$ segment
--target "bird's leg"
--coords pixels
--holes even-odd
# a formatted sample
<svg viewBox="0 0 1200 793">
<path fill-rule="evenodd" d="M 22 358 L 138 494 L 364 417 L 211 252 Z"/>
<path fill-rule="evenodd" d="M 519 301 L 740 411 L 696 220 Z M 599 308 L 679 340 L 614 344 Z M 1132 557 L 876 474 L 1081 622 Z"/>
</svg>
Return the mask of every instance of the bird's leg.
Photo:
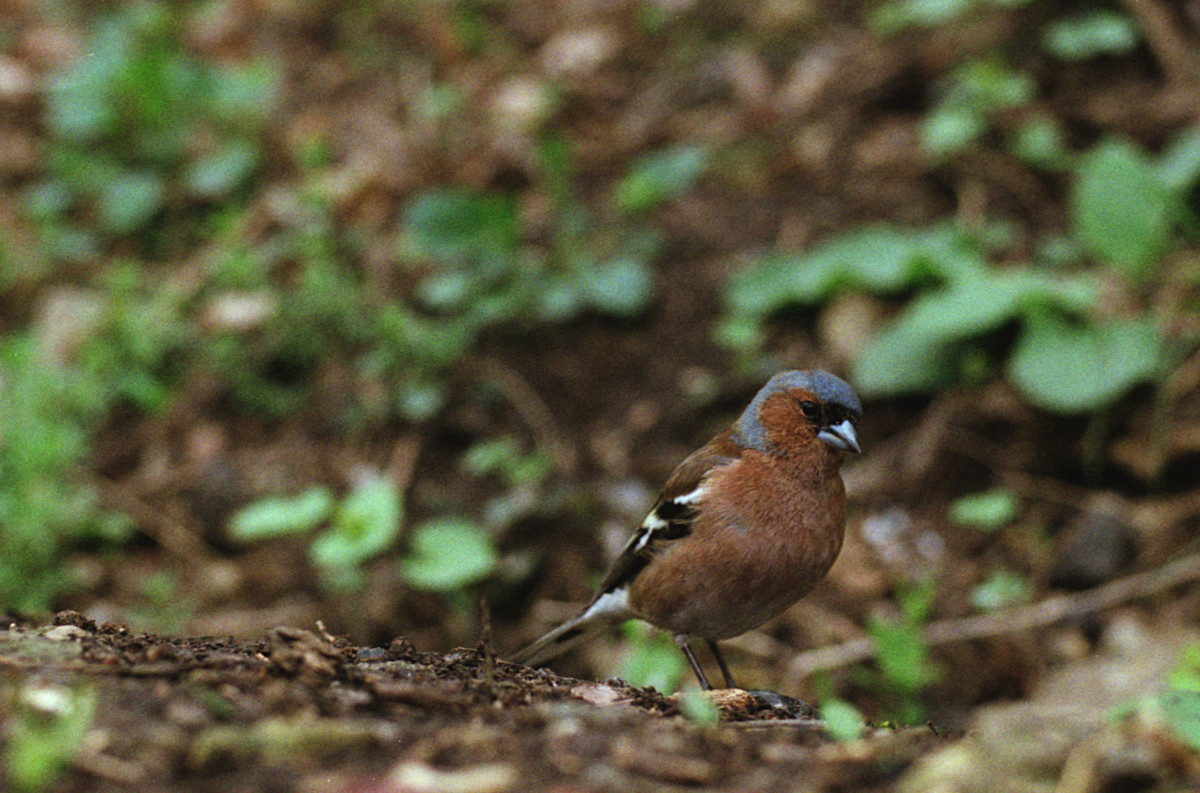
<svg viewBox="0 0 1200 793">
<path fill-rule="evenodd" d="M 726 688 L 738 688 L 734 682 L 730 671 L 721 653 L 717 641 L 709 639 L 707 643 L 718 664 L 723 676 Z"/>
<path fill-rule="evenodd" d="M 701 667 L 689 645 L 688 638 L 685 634 L 679 634 L 674 637 L 675 642 L 679 648 L 685 655 L 703 690 L 712 690 L 712 687 L 705 675 Z"/>
</svg>

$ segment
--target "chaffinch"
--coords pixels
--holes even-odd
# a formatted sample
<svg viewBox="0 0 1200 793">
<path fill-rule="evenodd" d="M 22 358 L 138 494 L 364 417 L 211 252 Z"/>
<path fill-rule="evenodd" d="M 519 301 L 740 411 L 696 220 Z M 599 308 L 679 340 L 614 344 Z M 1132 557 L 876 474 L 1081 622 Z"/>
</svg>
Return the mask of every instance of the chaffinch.
<svg viewBox="0 0 1200 793">
<path fill-rule="evenodd" d="M 704 689 L 712 688 L 689 645 L 690 636 L 706 640 L 729 688 L 736 686 L 716 643 L 751 629 L 784 611 L 824 578 L 840 550 L 844 533 L 846 497 L 839 470 L 844 452 L 860 452 L 855 429 L 863 412 L 859 398 L 846 382 L 821 370 L 783 371 L 770 379 L 730 428 L 687 457 L 672 473 L 654 506 L 606 574 L 594 599 L 578 614 L 513 655 L 513 662 L 540 665 L 591 637 L 596 629 L 635 617 L 672 633 Z"/>
</svg>

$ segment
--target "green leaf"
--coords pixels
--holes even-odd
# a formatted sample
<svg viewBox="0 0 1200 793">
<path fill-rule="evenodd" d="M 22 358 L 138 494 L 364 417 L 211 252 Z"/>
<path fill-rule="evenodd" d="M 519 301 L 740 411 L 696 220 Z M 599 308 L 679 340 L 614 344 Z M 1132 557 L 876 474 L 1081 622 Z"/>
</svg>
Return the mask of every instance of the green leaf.
<svg viewBox="0 0 1200 793">
<path fill-rule="evenodd" d="M 4 778 L 17 793 L 37 793 L 49 789 L 82 749 L 87 734 L 93 725 L 98 697 L 96 688 L 88 687 L 71 690 L 43 684 L 39 686 L 28 684 L 20 690 L 20 705 L 14 708 L 10 701 L 6 708 L 7 744 L 4 749 Z"/>
<path fill-rule="evenodd" d="M 986 531 L 994 531 L 1010 524 L 1016 518 L 1019 508 L 1019 500 L 1012 491 L 1002 488 L 997 488 L 960 497 L 952 502 L 949 507 L 949 515 L 952 521 L 959 524 L 973 526 Z"/>
<path fill-rule="evenodd" d="M 488 258 L 500 254 L 511 255 L 518 238 L 518 222 L 515 203 L 509 195 L 479 194 L 461 190 L 445 189 L 423 193 L 411 202 L 404 215 L 403 221 L 419 254 L 445 258 Z"/>
<path fill-rule="evenodd" d="M 937 582 L 932 578 L 926 578 L 916 582 L 902 585 L 898 588 L 896 596 L 898 605 L 906 623 L 915 625 L 927 622 L 935 602 L 937 591 Z"/>
<path fill-rule="evenodd" d="M 718 322 L 713 332 L 714 341 L 721 347 L 735 352 L 744 353 L 752 352 L 762 345 L 765 339 L 765 334 L 759 321 L 753 317 L 741 316 L 734 314 L 729 314 Z"/>
<path fill-rule="evenodd" d="M 1161 693 L 1160 704 L 1167 722 L 1185 744 L 1195 751 L 1200 751 L 1200 692 L 1174 689 Z"/>
<path fill-rule="evenodd" d="M 1190 642 L 1180 653 L 1175 664 L 1168 674 L 1167 684 L 1169 689 L 1189 691 L 1200 695 L 1200 643 Z"/>
<path fill-rule="evenodd" d="M 985 271 L 972 275 L 961 276 L 945 289 L 921 295 L 895 320 L 880 331 L 866 346 L 855 363 L 852 378 L 864 395 L 887 396 L 928 391 L 953 380 L 958 372 L 957 344 L 966 339 L 985 334 L 1020 316 L 1029 300 L 1048 299 L 1057 294 L 1049 281 L 1019 273 L 993 273 Z"/>
<path fill-rule="evenodd" d="M 1009 68 L 1001 59 L 993 57 L 972 60 L 959 67 L 944 81 L 943 96 L 936 106 L 926 115 L 921 127 L 921 138 L 923 149 L 938 156 L 949 155 L 964 148 L 987 130 L 991 116 L 997 112 L 1029 101 L 1037 88 L 1029 75 Z"/>
<path fill-rule="evenodd" d="M 75 199 L 74 192 L 68 184 L 61 179 L 49 178 L 28 184 L 21 196 L 25 209 L 31 218 L 41 221 L 47 221 L 64 214 L 69 210 Z"/>
<path fill-rule="evenodd" d="M 652 687 L 667 695 L 677 689 L 686 670 L 686 661 L 671 637 L 660 631 L 654 630 L 637 621 L 630 621 L 623 624 L 623 632 L 628 641 L 629 649 L 618 674 L 633 686 Z"/>
<path fill-rule="evenodd" d="M 1043 38 L 1045 48 L 1053 55 L 1063 60 L 1080 61 L 1103 55 L 1121 55 L 1132 51 L 1140 39 L 1138 27 L 1127 15 L 1112 10 L 1097 10 L 1052 22 L 1046 27 Z"/>
<path fill-rule="evenodd" d="M 580 311 L 581 297 L 574 280 L 559 274 L 548 274 L 540 280 L 540 285 L 537 296 L 537 314 L 539 319 L 551 323 L 560 323 L 572 318 Z"/>
<path fill-rule="evenodd" d="M 936 156 L 943 156 L 951 154 L 964 148 L 980 136 L 987 128 L 987 118 L 974 107 L 951 104 L 940 104 L 930 111 L 922 121 L 920 127 L 920 137 L 922 149 Z"/>
<path fill-rule="evenodd" d="M 835 741 L 841 743 L 855 740 L 861 736 L 866 727 L 862 714 L 850 703 L 838 698 L 830 697 L 823 700 L 818 711 L 826 733 Z"/>
<path fill-rule="evenodd" d="M 437 382 L 423 381 L 408 381 L 399 386 L 395 395 L 396 409 L 407 419 L 414 422 L 426 421 L 436 415 L 445 403 L 447 395 L 444 386 Z"/>
<path fill-rule="evenodd" d="M 587 268 L 579 274 L 579 285 L 581 293 L 587 303 L 600 312 L 619 317 L 633 317 L 642 313 L 649 305 L 653 298 L 654 285 L 651 272 L 645 261 L 632 257 L 619 257 Z"/>
<path fill-rule="evenodd" d="M 883 329 L 866 345 L 853 365 L 851 379 L 863 397 L 887 397 L 931 391 L 953 380 L 956 372 L 956 356 L 950 347 L 908 325 L 894 324 Z"/>
<path fill-rule="evenodd" d="M 692 724 L 703 727 L 715 726 L 720 723 L 720 710 L 709 696 L 705 692 L 697 690 L 691 690 L 683 693 L 680 699 L 680 707 L 683 714 Z"/>
<path fill-rule="evenodd" d="M 468 307 L 471 299 L 475 294 L 476 279 L 469 273 L 459 269 L 451 269 L 432 273 L 421 279 L 417 287 L 417 297 L 424 306 L 437 311 L 452 311 L 461 310 Z"/>
<path fill-rule="evenodd" d="M 1148 319 L 1119 320 L 1103 325 L 1076 325 L 1051 314 L 1033 317 L 1023 330 L 1009 361 L 1008 374 L 1016 386 L 1035 404 L 1046 409 L 1063 413 L 1094 412 L 1114 402 L 1136 384 L 1159 377 L 1165 358 L 1164 342 L 1153 321 Z"/>
<path fill-rule="evenodd" d="M 317 486 L 292 497 L 270 497 L 260 499 L 239 511 L 232 519 L 229 526 L 230 535 L 234 540 L 242 542 L 255 542 L 281 536 L 300 534 L 310 531 L 326 520 L 333 509 L 335 502 L 332 493 L 325 487 Z"/>
<path fill-rule="evenodd" d="M 877 8 L 871 19 L 871 23 L 874 28 L 885 34 L 893 34 L 911 26 L 928 27 L 939 27 L 952 21 L 977 5 L 978 0 L 890 0 Z"/>
<path fill-rule="evenodd" d="M 97 208 L 101 225 L 108 231 L 117 234 L 125 234 L 141 230 L 163 207 L 165 190 L 162 180 L 152 173 L 136 171 L 122 171 L 101 185 Z"/>
<path fill-rule="evenodd" d="M 950 342 L 977 335 L 996 329 L 1019 314 L 1023 299 L 1028 295 L 1029 283 L 1022 279 L 990 273 L 986 275 L 961 280 L 942 290 L 923 294 L 912 302 L 898 322 L 912 327 L 913 333 L 937 342 Z"/>
<path fill-rule="evenodd" d="M 870 226 L 839 236 L 803 254 L 772 253 L 740 273 L 727 284 L 725 299 L 732 313 L 742 317 L 765 316 L 792 303 L 805 305 L 824 300 L 843 290 L 861 288 L 875 293 L 892 294 L 929 278 L 952 279 L 968 275 L 982 268 L 979 250 L 952 225 L 944 224 L 927 229 L 898 229 L 885 226 Z"/>
<path fill-rule="evenodd" d="M 894 293 L 927 280 L 954 279 L 971 274 L 982 266 L 979 251 L 953 224 L 939 224 L 926 228 L 900 229 L 883 226 L 870 227 L 845 235 L 830 243 L 820 254 L 825 269 L 831 271 L 833 278 L 827 286 L 844 288 L 851 286 L 865 289 L 874 293 Z"/>
<path fill-rule="evenodd" d="M 770 253 L 731 278 L 725 288 L 725 301 L 732 313 L 743 318 L 764 317 L 789 304 L 808 304 L 814 302 L 824 293 L 828 279 L 823 262 L 812 254 L 804 255 Z"/>
<path fill-rule="evenodd" d="M 1095 287 L 1088 281 L 1061 276 L 1055 277 L 1022 269 L 1005 271 L 980 270 L 966 273 L 951 281 L 945 289 L 920 295 L 889 327 L 932 345 L 941 345 L 980 335 L 995 330 L 1040 305 L 1047 305 L 1073 312 L 1088 310 L 1095 296 Z"/>
<path fill-rule="evenodd" d="M 354 489 L 340 504 L 333 515 L 330 528 L 316 539 L 310 549 L 310 556 L 320 568 L 355 567 L 384 550 L 394 541 L 400 531 L 403 509 L 402 494 L 393 482 L 383 477 L 375 477 L 368 480 Z"/>
<path fill-rule="evenodd" d="M 1155 171 L 1159 182 L 1169 189 L 1175 191 L 1183 190 L 1195 184 L 1200 174 L 1200 125 L 1187 130 L 1172 139 L 1158 157 Z"/>
<path fill-rule="evenodd" d="M 1032 594 L 1032 588 L 1027 577 L 1007 570 L 996 570 L 970 592 L 970 602 L 980 612 L 991 612 L 1028 602 Z"/>
<path fill-rule="evenodd" d="M 490 540 L 481 528 L 465 518 L 455 517 L 442 517 L 427 521 L 414 529 L 411 539 L 411 551 L 400 563 L 400 571 L 405 580 L 415 588 L 440 592 L 455 591 L 483 579 L 494 570 L 497 560 L 497 554 Z"/>
<path fill-rule="evenodd" d="M 46 119 L 48 127 L 56 137 L 77 142 L 92 141 L 114 130 L 119 117 L 118 107 L 113 97 L 120 75 L 129 69 L 133 39 L 131 31 L 114 17 L 102 21 L 87 42 L 87 50 L 60 75 L 49 82 L 47 96 Z"/>
<path fill-rule="evenodd" d="M 1143 279 L 1149 276 L 1169 245 L 1172 227 L 1169 195 L 1158 179 L 1154 169 L 1142 152 L 1127 142 L 1110 139 L 1099 144 L 1082 158 L 1071 194 L 1071 211 L 1076 232 L 1091 253 L 1111 266 L 1134 278 Z"/>
<path fill-rule="evenodd" d="M 917 692 L 937 678 L 936 672 L 928 660 L 928 649 L 919 625 L 876 620 L 870 620 L 866 630 L 876 646 L 878 664 L 885 678 L 901 692 L 908 693 Z"/>
<path fill-rule="evenodd" d="M 1040 116 L 1029 119 L 1015 130 L 1008 145 L 1011 152 L 1029 164 L 1046 169 L 1056 169 L 1070 166 L 1071 156 L 1066 145 L 1064 131 L 1060 123 L 1053 117 Z"/>
<path fill-rule="evenodd" d="M 1032 98 L 1037 87 L 1033 80 L 1026 72 L 1014 70 L 998 57 L 987 57 L 967 62 L 956 70 L 951 77 L 951 87 L 948 93 L 948 101 L 971 107 L 983 113 L 987 113 L 1023 104 Z"/>
<path fill-rule="evenodd" d="M 227 195 L 244 184 L 258 167 L 260 153 L 257 144 L 247 140 L 236 140 L 228 143 L 216 150 L 197 159 L 189 165 L 184 178 L 190 189 L 197 194 L 209 198 L 219 198 Z"/>
<path fill-rule="evenodd" d="M 462 469 L 473 476 L 483 476 L 513 465 L 522 457 L 514 439 L 506 436 L 477 443 L 468 448 L 462 459 L 461 464 Z"/>
<path fill-rule="evenodd" d="M 924 625 L 928 622 L 936 594 L 936 581 L 929 579 L 920 582 L 899 587 L 896 596 L 900 619 L 872 618 L 868 620 L 867 632 L 876 646 L 877 663 L 884 678 L 903 698 L 911 700 L 938 677 L 938 669 L 928 659 L 928 646 L 922 634 Z"/>
<path fill-rule="evenodd" d="M 692 188 L 708 166 L 709 156 L 705 147 L 691 145 L 682 145 L 645 155 L 635 162 L 628 173 L 617 185 L 614 192 L 614 199 L 618 208 L 623 212 L 633 214 L 644 213 L 680 196 Z"/>
<path fill-rule="evenodd" d="M 280 79 L 277 69 L 267 61 L 255 61 L 238 67 L 219 69 L 212 74 L 210 102 L 213 112 L 220 117 L 234 124 L 244 125 L 248 120 L 257 123 L 264 123 L 275 109 Z"/>
</svg>

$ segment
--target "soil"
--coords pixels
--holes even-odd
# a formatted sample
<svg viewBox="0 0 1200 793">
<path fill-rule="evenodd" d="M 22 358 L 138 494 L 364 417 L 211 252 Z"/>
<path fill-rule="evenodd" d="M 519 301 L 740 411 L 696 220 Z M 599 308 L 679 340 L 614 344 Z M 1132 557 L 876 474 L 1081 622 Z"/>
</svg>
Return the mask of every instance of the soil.
<svg viewBox="0 0 1200 793">
<path fill-rule="evenodd" d="M 172 639 L 95 623 L 74 612 L 62 612 L 50 626 L 13 626 L 0 636 L 0 663 L 9 677 L 25 676 L 27 691 L 67 690 L 95 697 L 97 715 L 84 745 L 55 791 L 176 790 L 201 791 L 395 791 L 656 790 L 682 788 L 712 790 L 780 790 L 802 778 L 822 789 L 835 780 L 839 789 L 872 789 L 895 778 L 914 758 L 946 741 L 930 728 L 879 729 L 855 745 L 829 744 L 819 720 L 779 714 L 739 691 L 713 692 L 722 717 L 721 726 L 692 722 L 681 715 L 680 700 L 618 682 L 587 682 L 505 663 L 482 649 L 460 649 L 444 654 L 419 652 L 401 638 L 384 647 L 357 647 L 344 640 L 295 628 L 278 628 L 254 642 L 198 638 Z"/>
</svg>

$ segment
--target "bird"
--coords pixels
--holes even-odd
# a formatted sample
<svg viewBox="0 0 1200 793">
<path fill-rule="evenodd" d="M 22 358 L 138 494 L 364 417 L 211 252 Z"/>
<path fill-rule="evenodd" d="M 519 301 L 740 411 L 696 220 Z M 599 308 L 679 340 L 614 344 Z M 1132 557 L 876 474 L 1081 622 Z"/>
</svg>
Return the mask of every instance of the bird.
<svg viewBox="0 0 1200 793">
<path fill-rule="evenodd" d="M 672 634 L 703 690 L 712 688 L 691 647 L 691 639 L 703 639 L 716 660 L 727 688 L 737 688 L 717 642 L 742 634 L 786 610 L 822 580 L 839 554 L 844 537 L 846 494 L 840 471 L 845 452 L 861 452 L 856 430 L 863 413 L 860 399 L 848 383 L 827 371 L 787 370 L 773 375 L 729 428 L 684 459 L 668 478 L 656 502 L 603 577 L 594 597 L 580 612 L 509 657 L 513 663 L 542 666 L 612 624 L 637 618 Z"/>
</svg>

